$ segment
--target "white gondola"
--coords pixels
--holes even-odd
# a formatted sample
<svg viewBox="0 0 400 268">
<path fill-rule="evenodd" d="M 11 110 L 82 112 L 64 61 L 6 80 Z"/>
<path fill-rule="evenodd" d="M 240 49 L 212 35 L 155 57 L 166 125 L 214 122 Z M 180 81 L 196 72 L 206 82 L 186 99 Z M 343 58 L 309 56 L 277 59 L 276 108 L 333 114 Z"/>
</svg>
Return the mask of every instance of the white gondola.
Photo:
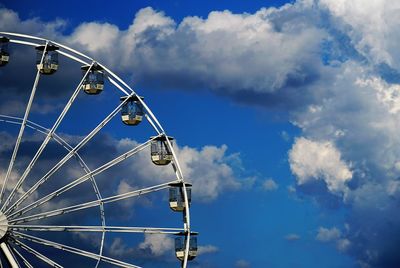
<svg viewBox="0 0 400 268">
<path fill-rule="evenodd" d="M 9 38 L 2 36 L 0 36 L 0 66 L 2 66 L 6 65 L 9 61 L 9 49 L 8 51 Z"/>
<path fill-rule="evenodd" d="M 174 138 L 172 137 L 160 136 L 162 137 L 158 137 L 151 142 L 151 159 L 154 164 L 159 165 L 166 165 L 170 163 L 172 161 L 173 157 L 172 152 L 168 145 L 167 141 L 167 137 L 172 146 L 172 142 Z"/>
<path fill-rule="evenodd" d="M 187 234 L 185 233 L 180 233 L 175 235 L 179 236 L 175 238 L 175 252 L 176 256 L 179 260 L 183 261 L 185 256 L 185 250 L 187 239 Z M 197 255 L 198 246 L 197 245 L 197 233 L 192 232 L 190 235 L 189 245 L 188 260 L 193 260 Z"/>
<path fill-rule="evenodd" d="M 173 211 L 180 212 L 184 211 L 186 206 L 185 207 L 185 202 L 183 188 L 183 183 L 173 183 L 175 184 L 170 184 L 171 188 L 169 188 L 169 203 L 170 207 Z M 188 183 L 185 183 L 188 201 L 189 207 L 191 203 L 191 187 L 192 185 Z"/>
<path fill-rule="evenodd" d="M 136 96 L 129 96 L 131 97 L 125 96 L 120 98 L 121 101 L 126 101 L 124 100 L 128 99 L 122 107 L 121 112 L 121 118 L 124 124 L 134 126 L 139 124 L 142 120 L 144 114 L 144 110 L 143 106 L 139 100 L 139 98 L 143 99 L 143 97 L 138 97 L 138 96 L 134 95 Z"/>
<path fill-rule="evenodd" d="M 60 48 L 56 46 L 51 44 L 47 45 L 47 47 L 44 45 L 38 46 L 36 47 L 37 53 L 37 59 L 36 61 L 37 67 L 41 74 L 49 75 L 55 73 L 58 69 L 58 54 L 57 50 Z M 44 57 L 43 55 L 44 52 Z M 43 61 L 42 59 L 43 56 Z"/>
<path fill-rule="evenodd" d="M 102 92 L 104 88 L 104 74 L 103 70 L 99 65 L 95 64 L 93 66 L 87 65 L 85 65 L 81 67 L 83 74 L 83 76 L 86 75 L 82 85 L 82 90 L 83 88 L 84 92 L 90 95 L 94 95 L 98 94 Z M 87 73 L 88 71 L 89 69 L 89 73 Z"/>
</svg>

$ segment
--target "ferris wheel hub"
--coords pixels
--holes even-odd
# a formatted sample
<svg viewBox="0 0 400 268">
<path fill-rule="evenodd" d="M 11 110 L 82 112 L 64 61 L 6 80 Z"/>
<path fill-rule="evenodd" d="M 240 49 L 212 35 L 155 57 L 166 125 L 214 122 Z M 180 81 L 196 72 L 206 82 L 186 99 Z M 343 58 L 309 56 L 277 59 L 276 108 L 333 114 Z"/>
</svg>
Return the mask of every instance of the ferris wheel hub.
<svg viewBox="0 0 400 268">
<path fill-rule="evenodd" d="M 1 212 L 0 213 L 0 239 L 2 239 L 5 235 L 7 233 L 9 224 L 8 221 L 7 217 Z"/>
</svg>

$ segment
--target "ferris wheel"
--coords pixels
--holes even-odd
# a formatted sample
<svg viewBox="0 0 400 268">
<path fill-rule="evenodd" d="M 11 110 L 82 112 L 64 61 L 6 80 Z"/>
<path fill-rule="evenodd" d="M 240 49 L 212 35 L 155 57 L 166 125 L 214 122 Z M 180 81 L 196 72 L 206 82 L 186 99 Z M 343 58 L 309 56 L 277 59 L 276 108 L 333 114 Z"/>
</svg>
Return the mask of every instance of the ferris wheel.
<svg viewBox="0 0 400 268">
<path fill-rule="evenodd" d="M 18 33 L 0 32 L 0 72 L 13 61 L 13 47 L 22 47 L 36 51 L 36 69 L 32 88 L 22 116 L 10 114 L 0 114 L 0 124 L 12 129 L 14 143 L 9 146 L 11 155 L 5 165 L 0 194 L 0 267 L 77 267 L 76 262 L 72 265 L 63 261 L 63 254 L 90 260 L 90 267 L 140 267 L 141 263 L 134 264 L 106 254 L 108 236 L 117 237 L 121 235 L 144 235 L 161 234 L 173 238 L 176 256 L 182 268 L 186 268 L 189 261 L 197 256 L 197 233 L 191 231 L 190 217 L 191 185 L 185 181 L 173 145 L 173 137 L 168 136 L 159 122 L 145 102 L 143 97 L 139 95 L 124 81 L 104 65 L 84 54 L 65 45 L 46 39 Z M 82 75 L 76 79 L 74 90 L 53 123 L 46 125 L 31 120 L 32 108 L 40 90 L 41 77 L 63 72 L 59 56 L 73 63 Z M 128 226 L 109 225 L 110 217 L 107 205 L 136 199 L 167 191 L 168 196 L 165 201 L 176 218 L 178 227 L 171 227 L 169 222 L 164 224 L 169 227 L 149 226 L 135 226 L 130 220 Z M 115 120 L 119 120 L 128 132 L 147 124 L 152 133 L 143 141 L 137 142 L 126 151 L 92 168 L 86 159 L 81 153 L 96 136 Z M 145 152 L 154 169 L 168 168 L 174 177 L 161 182 L 149 180 L 151 185 L 131 187 L 128 191 L 105 195 L 99 184 L 104 184 L 102 174 L 112 170 L 112 176 L 119 176 L 117 167 Z M 58 131 L 65 119 L 80 121 L 68 113 L 81 96 L 95 98 L 104 91 L 115 91 L 119 99 L 107 115 L 95 122 L 88 134 L 78 135 L 79 141 L 73 142 Z M 39 148 L 31 154 L 24 167 L 16 164 L 21 152 L 21 145 L 28 130 L 35 134 L 36 139 L 41 136 Z M 48 165 L 42 175 L 35 177 L 32 170 L 38 166 L 44 151 L 50 146 L 58 146 L 60 158 Z M 78 243 L 68 244 L 64 234 L 78 234 L 73 237 L 82 237 L 86 234 L 96 234 L 96 241 L 92 241 L 93 247 L 80 248 Z M 73 160 L 76 164 L 75 168 L 80 170 L 77 177 L 66 180 L 59 179 L 64 167 Z M 83 213 L 90 209 L 96 209 L 96 219 L 72 216 L 76 213 Z M 71 198 L 71 192 L 86 185 L 78 198 Z M 56 220 L 67 215 L 73 217 L 74 221 Z M 91 196 L 92 200 L 83 199 L 84 196 Z M 44 188 L 52 190 L 46 192 Z M 64 201 L 68 196 L 68 202 Z"/>
</svg>

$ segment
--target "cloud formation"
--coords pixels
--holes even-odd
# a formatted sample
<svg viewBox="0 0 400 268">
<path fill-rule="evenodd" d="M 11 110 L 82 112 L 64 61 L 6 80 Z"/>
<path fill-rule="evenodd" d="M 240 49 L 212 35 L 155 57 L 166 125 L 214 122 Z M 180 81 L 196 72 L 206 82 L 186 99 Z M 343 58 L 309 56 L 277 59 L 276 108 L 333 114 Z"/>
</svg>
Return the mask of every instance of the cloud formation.
<svg viewBox="0 0 400 268">
<path fill-rule="evenodd" d="M 172 238 L 164 234 L 145 234 L 145 240 L 141 243 L 139 244 L 139 248 L 142 249 L 150 249 L 151 253 L 156 256 L 160 256 L 167 252 L 173 251 L 172 250 L 174 246 L 174 242 Z"/>
<path fill-rule="evenodd" d="M 320 179 L 324 180 L 329 190 L 334 193 L 342 192 L 340 193 L 346 192 L 346 184 L 352 177 L 352 173 L 346 163 L 341 158 L 340 152 L 329 142 L 317 142 L 303 138 L 298 138 L 295 142 L 289 154 L 290 167 L 292 171 L 296 176 L 298 185 L 301 185 L 306 183 L 311 180 Z"/>
<path fill-rule="evenodd" d="M 317 234 L 316 239 L 317 240 L 324 243 L 335 243 L 336 245 L 337 250 L 341 252 L 345 252 L 348 251 L 351 246 L 351 243 L 349 239 L 347 239 L 337 227 L 328 228 L 322 227 L 321 226 L 318 230 Z"/>
<path fill-rule="evenodd" d="M 400 261 L 396 250 L 398 246 L 396 238 L 400 233 L 400 219 L 397 215 L 397 203 L 400 196 L 400 139 L 398 133 L 400 118 L 399 60 L 398 45 L 400 36 L 398 24 L 398 3 L 386 0 L 369 1 L 355 0 L 300 0 L 279 8 L 261 9 L 253 14 L 234 14 L 228 11 L 210 13 L 207 18 L 188 17 L 178 23 L 162 12 L 149 8 L 140 10 L 126 31 L 107 23 L 90 22 L 80 25 L 69 35 L 64 35 L 61 30 L 66 24 L 62 21 L 43 23 L 40 19 L 22 20 L 12 10 L 0 9 L 0 28 L 43 35 L 60 40 L 87 51 L 105 63 L 133 77 L 137 84 L 162 88 L 207 89 L 228 96 L 233 100 L 269 108 L 273 107 L 287 114 L 289 120 L 302 131 L 295 141 L 289 154 L 292 169 L 299 187 L 295 192 L 305 190 L 301 186 L 323 183 L 325 187 L 315 187 L 307 190 L 307 194 L 329 199 L 333 193 L 340 196 L 335 200 L 349 209 L 348 228 L 336 241 L 337 248 L 352 255 L 365 267 L 399 267 Z M 178 150 L 189 159 L 183 166 L 191 178 L 197 178 L 201 184 L 210 183 L 197 193 L 205 200 L 215 198 L 225 189 L 235 189 L 240 185 L 229 166 L 224 147 L 206 147 L 199 150 L 183 147 Z M 211 157 L 197 168 L 190 162 L 204 157 Z M 99 33 L 100 42 L 95 44 L 90 41 L 94 32 Z M 206 174 L 199 173 L 204 168 L 215 169 Z M 154 173 L 155 182 L 162 175 Z M 214 178 L 223 178 L 217 184 Z M 104 57 L 112 52 L 113 57 Z M 134 185 L 126 181 L 128 186 Z"/>
<path fill-rule="evenodd" d="M 335 227 L 334 227 L 330 229 L 322 227 L 320 227 L 317 234 L 316 239 L 322 242 L 327 242 L 331 241 L 336 240 L 341 236 L 341 234 L 340 230 Z"/>
</svg>

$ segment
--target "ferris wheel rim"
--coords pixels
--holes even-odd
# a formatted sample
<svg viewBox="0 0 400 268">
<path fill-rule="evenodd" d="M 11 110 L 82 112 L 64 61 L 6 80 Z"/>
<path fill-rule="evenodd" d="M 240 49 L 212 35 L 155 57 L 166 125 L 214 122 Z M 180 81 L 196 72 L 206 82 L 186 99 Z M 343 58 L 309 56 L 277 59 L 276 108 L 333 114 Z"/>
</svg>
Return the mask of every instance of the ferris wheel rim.
<svg viewBox="0 0 400 268">
<path fill-rule="evenodd" d="M 139 96 L 131 87 L 118 76 L 104 65 L 83 53 L 57 42 L 47 39 L 30 35 L 8 32 L 0 32 L 0 35 L 5 35 L 17 38 L 9 41 L 20 44 L 32 46 L 43 45 L 44 41 L 46 46 L 50 43 L 59 46 L 63 49 L 59 51 L 60 54 L 80 63 L 90 64 L 97 63 L 104 69 L 107 74 L 107 79 L 118 89 L 128 96 L 134 95 Z M 182 183 L 183 192 L 183 196 L 185 204 L 184 212 L 185 216 L 184 225 L 184 231 L 186 235 L 185 256 L 182 262 L 182 267 L 186 268 L 189 254 L 189 244 L 191 233 L 190 215 L 189 202 L 186 185 L 179 161 L 175 151 L 170 141 L 167 138 L 166 142 L 172 154 L 173 159 L 172 163 L 178 182 Z M 160 136 L 168 136 L 160 123 L 146 103 L 140 98 L 138 98 L 140 103 L 141 103 L 146 111 L 145 117 L 158 134 Z M 35 43 L 17 39 L 20 38 L 43 42 L 41 43 Z"/>
</svg>

